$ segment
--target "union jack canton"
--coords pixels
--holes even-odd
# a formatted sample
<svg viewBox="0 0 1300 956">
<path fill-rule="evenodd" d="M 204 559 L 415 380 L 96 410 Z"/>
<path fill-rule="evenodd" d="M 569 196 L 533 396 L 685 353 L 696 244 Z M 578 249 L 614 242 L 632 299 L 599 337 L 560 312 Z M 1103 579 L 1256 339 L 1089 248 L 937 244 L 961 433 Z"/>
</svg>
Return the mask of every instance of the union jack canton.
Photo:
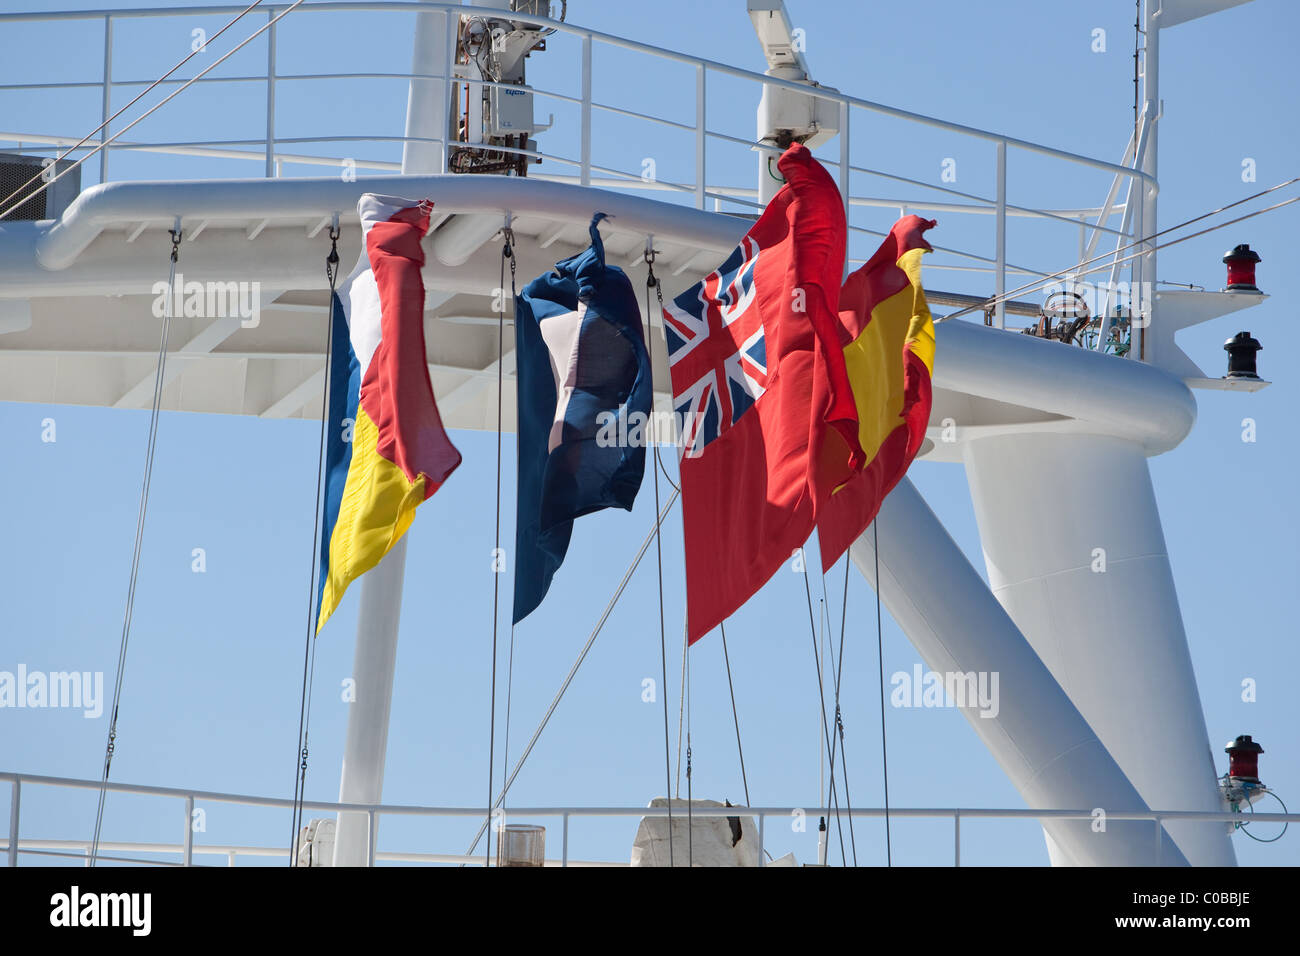
<svg viewBox="0 0 1300 956">
<path fill-rule="evenodd" d="M 673 390 L 673 403 L 684 457 L 699 457 L 706 446 L 735 425 L 764 393 L 769 382 L 762 317 L 755 303 L 755 268 L 760 252 L 757 241 L 747 237 L 728 257 L 720 267 L 664 307 L 664 325 Z"/>
</svg>

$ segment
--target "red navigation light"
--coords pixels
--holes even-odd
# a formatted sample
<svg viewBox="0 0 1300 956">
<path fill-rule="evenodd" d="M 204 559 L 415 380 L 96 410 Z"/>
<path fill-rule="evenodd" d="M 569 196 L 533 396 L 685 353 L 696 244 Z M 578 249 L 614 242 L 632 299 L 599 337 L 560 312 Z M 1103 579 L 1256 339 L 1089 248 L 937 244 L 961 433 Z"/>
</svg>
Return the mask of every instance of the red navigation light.
<svg viewBox="0 0 1300 956">
<path fill-rule="evenodd" d="M 1225 752 L 1230 756 L 1229 777 L 1258 783 L 1258 755 L 1263 752 L 1262 746 L 1252 740 L 1251 735 L 1243 735 L 1237 737 L 1225 747 Z"/>
<path fill-rule="evenodd" d="M 1223 256 L 1222 261 L 1228 265 L 1226 291 L 1256 293 L 1260 292 L 1255 283 L 1255 266 L 1262 258 L 1246 244 L 1239 244 Z"/>
</svg>

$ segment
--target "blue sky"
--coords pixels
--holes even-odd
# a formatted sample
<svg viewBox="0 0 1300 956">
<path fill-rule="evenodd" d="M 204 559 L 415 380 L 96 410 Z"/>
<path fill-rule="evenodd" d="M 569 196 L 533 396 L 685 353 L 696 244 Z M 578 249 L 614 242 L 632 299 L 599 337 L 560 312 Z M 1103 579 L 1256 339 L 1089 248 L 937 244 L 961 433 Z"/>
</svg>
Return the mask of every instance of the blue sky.
<svg viewBox="0 0 1300 956">
<path fill-rule="evenodd" d="M 119 781 L 285 796 L 292 792 L 317 440 L 315 423 L 164 413 L 161 425 L 113 775 Z M 1295 206 L 1162 252 L 1161 277 L 1219 288 L 1222 251 L 1243 241 L 1260 251 L 1264 305 L 1183 333 L 1179 342 L 1212 375 L 1223 374 L 1222 342 L 1243 327 L 1262 340 L 1261 373 L 1275 384 L 1256 395 L 1198 392 L 1199 424 L 1181 447 L 1150 462 L 1214 754 L 1240 732 L 1263 742 L 1262 778 L 1294 805 L 1300 802 L 1295 594 L 1300 509 L 1291 490 L 1297 439 Z M 861 97 L 1115 161 L 1132 126 L 1132 5 L 1128 0 L 1075 4 L 935 0 L 919 24 L 914 6 L 789 0 L 816 80 Z M 104 671 L 110 686 L 117 655 L 148 413 L 1 403 L 3 528 L 0 669 Z M 479 805 L 486 799 L 495 435 L 454 432 L 465 464 L 419 512 L 410 540 L 385 795 L 389 803 Z M 1300 85 L 1289 65 L 1300 10 L 1282 0 L 1262 0 L 1168 32 L 1162 45 L 1162 228 L 1295 175 L 1300 142 L 1292 116 Z M 655 566 L 650 552 L 511 792 L 511 804 L 639 805 L 664 792 L 662 705 L 642 702 L 642 679 L 660 675 Z M 764 805 L 817 804 L 820 726 L 803 582 L 782 571 L 727 626 L 752 802 Z M 634 511 L 583 518 L 546 603 L 516 630 L 510 754 L 528 738 L 654 518 L 649 473 Z M 1023 802 L 955 709 L 886 709 L 891 805 L 1020 807 Z M 644 6 L 573 1 L 570 21 L 753 70 L 763 65 L 741 2 L 671 0 Z M 874 593 L 850 574 L 843 703 L 853 804 L 880 805 L 882 787 Z M 282 72 L 406 69 L 409 16 L 313 15 L 283 21 Z M 0 769 L 80 777 L 99 775 L 108 723 L 67 710 L 0 711 Z M 333 85 L 282 84 L 278 135 L 401 134 L 405 84 L 354 80 Z M 694 795 L 743 801 L 721 644 L 714 634 L 691 651 Z M 335 800 L 347 712 L 339 687 L 351 671 L 358 588 L 353 588 L 318 643 L 308 795 Z M 956 159 L 959 189 L 992 194 L 992 145 L 936 132 L 894 138 L 903 127 L 883 121 L 854 131 L 855 161 L 937 184 L 944 158 Z M 263 92 L 251 85 L 192 90 L 127 135 L 175 140 L 261 136 Z M 1 81 L 95 79 L 100 72 L 98 27 L 16 26 Z M 655 112 L 693 101 L 690 73 L 647 71 L 642 57 L 598 55 L 595 62 L 601 101 Z M 153 78 L 185 53 L 194 25 L 213 31 L 218 17 L 179 16 L 119 27 L 115 78 Z M 81 135 L 98 124 L 99 92 L 0 93 L 2 128 Z M 598 129 L 596 162 L 629 169 L 653 155 L 663 179 L 690 180 L 690 145 L 613 122 Z M 911 476 L 977 567 L 984 568 L 965 478 L 959 466 L 919 463 Z M 1059 180 L 1060 168 L 1012 153 L 1012 202 L 1092 206 L 1103 199 L 1108 176 Z M 963 863 L 1044 864 L 1047 854 L 1033 822 L 963 823 Z M 94 828 L 93 794 L 24 793 L 23 835 L 87 839 Z M 180 840 L 181 811 L 177 802 L 110 797 L 106 833 L 111 839 Z M 664 532 L 669 697 L 675 749 L 683 592 L 680 519 L 675 511 Z M 260 176 L 257 163 L 114 154 L 109 178 Z M 200 842 L 287 841 L 288 813 L 210 805 Z M 951 863 L 950 822 L 893 822 L 894 862 L 912 865 Z M 380 849 L 462 850 L 474 825 L 385 824 Z M 626 858 L 635 823 L 574 822 L 571 856 Z M 1075 237 L 1040 238 L 1013 219 L 1009 258 L 1051 270 L 1071 264 Z M 737 83 L 710 86 L 710 121 L 736 136 L 752 136 L 754 98 Z M 529 61 L 532 82 L 576 93 L 575 48 L 558 41 Z M 710 177 L 751 185 L 754 164 L 741 148 L 710 147 Z M 1237 836 L 1238 859 L 1247 864 L 1300 863 L 1296 838 L 1264 847 Z M 987 242 L 993 222 L 939 216 L 936 244 Z M 813 860 L 816 836 L 769 822 L 768 848 Z M 920 658 L 885 614 L 885 674 L 910 669 Z M 556 112 L 556 129 L 539 137 L 543 150 L 575 155 L 568 107 L 538 104 L 538 115 Z M 883 829 L 878 822 L 855 825 L 859 862 L 884 862 Z M 987 278 L 935 269 L 925 275 L 930 287 L 989 293 Z M 513 527 L 513 436 L 505 436 L 504 541 Z M 261 70 L 266 47 L 256 44 L 221 67 Z M 348 145 L 342 155 L 396 158 L 397 147 L 381 143 Z M 836 625 L 843 569 L 825 579 Z M 1258 681 L 1257 702 L 1240 700 L 1244 678 Z M 43 419 L 56 419 L 57 442 L 41 442 Z M 1242 182 L 1242 159 L 1256 160 L 1257 183 Z M 1240 440 L 1244 417 L 1256 420 L 1257 442 Z M 192 573 L 192 549 L 206 550 L 206 573 Z M 1107 53 L 1090 50 L 1096 27 L 1107 31 Z M 54 40 L 85 55 L 48 57 Z M 882 229 L 893 217 L 883 210 L 862 222 Z"/>
</svg>

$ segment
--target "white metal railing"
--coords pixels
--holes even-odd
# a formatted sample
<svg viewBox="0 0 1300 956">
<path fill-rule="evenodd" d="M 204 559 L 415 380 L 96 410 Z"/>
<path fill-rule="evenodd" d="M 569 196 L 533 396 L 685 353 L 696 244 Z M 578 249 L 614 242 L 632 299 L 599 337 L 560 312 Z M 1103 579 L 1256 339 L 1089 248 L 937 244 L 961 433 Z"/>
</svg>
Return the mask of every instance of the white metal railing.
<svg viewBox="0 0 1300 956">
<path fill-rule="evenodd" d="M 149 865 L 192 866 L 195 856 L 221 856 L 233 867 L 240 857 L 290 858 L 288 847 L 230 844 L 195 845 L 192 824 L 196 801 L 273 809 L 292 809 L 295 803 L 289 799 L 200 790 L 108 782 L 106 790 L 113 793 L 176 799 L 183 802 L 183 837 L 180 843 L 101 840 L 100 857 L 106 861 Z M 21 806 L 26 788 L 43 787 L 77 790 L 99 790 L 101 781 L 0 771 L 0 781 L 10 782 L 10 820 L 7 838 L 2 841 L 8 866 L 17 866 L 19 855 L 32 855 L 48 862 L 72 861 L 89 865 L 90 839 L 37 839 L 20 837 Z M 300 805 L 307 811 L 364 813 L 368 821 L 368 865 L 378 862 L 483 865 L 484 854 L 381 851 L 377 849 L 378 826 L 382 816 L 480 820 L 487 816 L 483 807 L 442 807 L 305 801 Z M 1096 811 L 975 808 L 890 808 L 890 819 L 951 819 L 953 826 L 953 866 L 961 866 L 961 820 L 1094 820 Z M 561 855 L 546 861 L 547 866 L 608 867 L 626 863 L 569 859 L 570 819 L 668 817 L 667 807 L 569 807 L 512 807 L 506 812 L 515 819 L 560 818 L 561 827 Z M 1106 812 L 1109 821 L 1152 821 L 1157 864 L 1160 858 L 1165 822 L 1282 823 L 1300 822 L 1300 813 L 1244 813 L 1167 810 Z M 702 817 L 757 816 L 759 828 L 759 860 L 764 860 L 767 818 L 826 817 L 884 818 L 884 808 L 767 807 L 692 808 L 692 815 Z M 124 852 L 179 857 L 175 862 L 118 855 Z"/>
<path fill-rule="evenodd" d="M 1046 209 L 1013 204 L 1008 197 L 1007 155 L 1012 150 L 1044 156 L 1072 168 L 1110 172 L 1115 180 L 1156 186 L 1152 178 L 1138 169 L 895 108 L 818 87 L 812 87 L 561 22 L 514 12 L 510 18 L 540 24 L 580 44 L 580 96 L 529 86 L 535 96 L 579 107 L 580 115 L 576 155 L 493 146 L 494 150 L 553 162 L 581 184 L 623 189 L 653 189 L 675 193 L 702 209 L 712 202 L 715 210 L 759 209 L 757 190 L 708 181 L 707 164 L 710 142 L 763 150 L 772 148 L 709 127 L 706 95 L 710 74 L 753 83 L 756 99 L 763 86 L 784 87 L 837 104 L 840 122 L 839 162 L 823 160 L 837 176 L 846 201 L 851 234 L 882 236 L 882 232 L 854 222 L 853 209 L 892 208 L 995 217 L 992 250 L 980 251 L 936 245 L 937 257 L 927 268 L 992 276 L 995 296 L 1006 292 L 1008 275 L 1042 278 L 1059 271 L 1060 261 L 1038 269 L 1008 260 L 1008 218 L 1030 218 L 1078 230 L 1081 262 L 1102 234 L 1116 237 L 1117 248 L 1137 238 L 1128 202 L 1141 190 L 1126 189 L 1126 202 L 1116 202 L 1117 186 L 1101 207 Z M 81 153 L 98 147 L 99 181 L 107 181 L 111 153 L 133 151 L 257 161 L 266 177 L 281 176 L 285 164 L 338 166 L 345 158 L 282 150 L 283 145 L 324 146 L 353 142 L 381 144 L 438 143 L 446 169 L 448 142 L 398 135 L 348 135 L 336 133 L 299 137 L 276 137 L 276 86 L 333 79 L 440 80 L 488 88 L 499 84 L 453 77 L 454 44 L 448 44 L 448 57 L 441 75 L 396 72 L 284 73 L 277 70 L 277 27 L 266 29 L 267 65 L 264 73 L 201 77 L 198 84 L 265 84 L 265 135 L 261 139 L 161 142 L 133 141 L 110 143 L 107 127 Z M 851 124 L 865 115 L 887 117 L 992 144 L 996 170 L 992 197 L 852 163 L 849 149 Z M 599 103 L 594 96 L 593 47 L 597 44 L 627 50 L 693 69 L 695 81 L 695 115 L 690 121 Z M 694 182 L 645 181 L 641 172 L 601 166 L 592 158 L 593 113 L 616 115 L 693 134 Z M 103 64 L 101 80 L 60 83 L 5 83 L 0 89 L 8 92 L 101 89 L 101 119 L 108 121 L 114 88 L 148 85 L 153 78 L 116 79 L 113 74 L 114 24 L 120 21 L 167 17 L 234 16 L 243 6 L 217 5 L 181 8 L 118 9 L 0 14 L 0 23 L 98 21 L 102 24 Z M 293 16 L 364 11 L 377 14 L 465 13 L 467 8 L 455 4 L 366 0 L 362 2 L 305 3 Z M 18 149 L 38 153 L 78 141 L 44 131 L 4 131 L 0 140 L 19 144 Z M 851 190 L 854 173 L 880 182 L 924 189 L 929 195 L 859 195 Z M 357 168 L 388 171 L 401 166 L 391 159 L 351 159 Z M 273 19 L 289 6 L 282 2 L 258 8 L 255 15 Z M 1080 270 L 1079 277 L 1112 268 L 1106 261 Z M 994 311 L 997 326 L 1004 325 L 1001 303 Z M 1108 223 L 1113 215 L 1124 215 L 1118 230 Z"/>
</svg>

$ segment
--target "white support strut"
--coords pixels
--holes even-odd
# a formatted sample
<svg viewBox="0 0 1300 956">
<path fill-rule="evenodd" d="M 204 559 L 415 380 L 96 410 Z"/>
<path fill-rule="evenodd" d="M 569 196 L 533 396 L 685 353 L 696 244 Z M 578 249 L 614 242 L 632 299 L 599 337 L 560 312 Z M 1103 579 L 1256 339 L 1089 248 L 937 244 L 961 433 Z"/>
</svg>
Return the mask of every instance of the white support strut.
<svg viewBox="0 0 1300 956">
<path fill-rule="evenodd" d="M 884 502 L 878 516 L 880 597 L 930 669 L 939 674 L 998 674 L 997 707 L 982 711 L 975 701 L 960 710 L 1032 809 L 1144 811 L 1148 806 L 1002 607 L 908 478 L 904 478 Z M 1111 821 L 1098 833 L 1089 820 L 1049 820 L 1043 828 L 1079 865 L 1146 866 L 1156 865 L 1154 831 L 1151 823 Z M 875 550 L 870 530 L 853 544 L 849 554 L 865 578 L 875 587 Z M 1169 866 L 1188 862 L 1171 840 L 1166 839 L 1159 864 Z"/>
</svg>

